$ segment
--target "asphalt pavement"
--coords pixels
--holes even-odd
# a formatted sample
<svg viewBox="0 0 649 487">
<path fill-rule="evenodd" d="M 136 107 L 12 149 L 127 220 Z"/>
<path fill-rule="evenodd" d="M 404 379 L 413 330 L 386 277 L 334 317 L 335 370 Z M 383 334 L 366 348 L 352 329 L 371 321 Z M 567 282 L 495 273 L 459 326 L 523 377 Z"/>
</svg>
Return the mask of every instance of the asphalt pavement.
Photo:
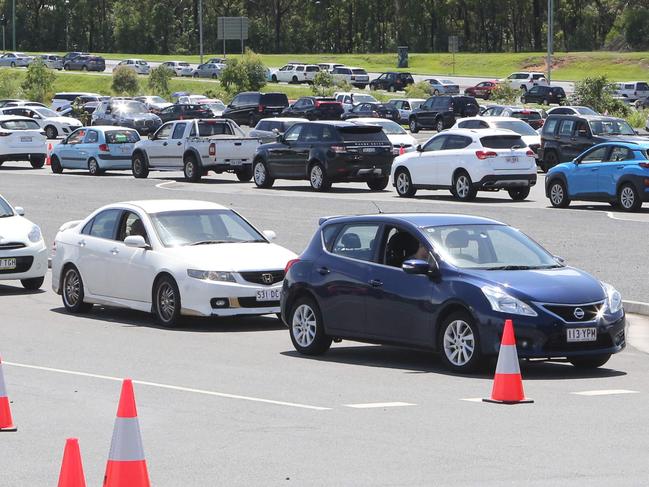
<svg viewBox="0 0 649 487">
<path fill-rule="evenodd" d="M 188 319 L 178 330 L 157 328 L 147 314 L 101 307 L 84 316 L 69 316 L 49 286 L 49 275 L 41 292 L 26 292 L 14 282 L 0 284 L 0 347 L 17 433 L 0 433 L 0 485 L 27 486 L 55 484 L 66 437 L 79 437 L 88 485 L 99 485 L 104 473 L 122 377 L 133 377 L 146 457 L 153 486 L 272 485 L 327 486 L 534 485 L 645 485 L 649 474 L 646 452 L 649 448 L 649 429 L 646 418 L 649 402 L 648 318 L 630 316 L 630 345 L 600 370 L 584 373 L 563 362 L 523 363 L 525 390 L 533 405 L 501 406 L 479 402 L 491 391 L 491 371 L 466 377 L 447 373 L 436 356 L 424 352 L 344 341 L 320 358 L 305 358 L 294 353 L 286 328 L 272 317 L 233 319 Z M 481 193 L 474 203 L 455 202 L 447 191 L 420 191 L 414 199 L 400 199 L 392 187 L 374 194 L 364 184 L 337 184 L 329 194 L 311 193 L 306 181 L 277 181 L 273 189 L 260 190 L 229 175 L 210 175 L 201 183 L 186 183 L 179 173 L 152 172 L 147 180 L 136 180 L 126 171 L 94 177 L 77 170 L 54 176 L 48 168 L 33 170 L 25 163 L 5 163 L 0 170 L 0 194 L 26 209 L 26 216 L 41 225 L 48 245 L 63 222 L 82 218 L 101 205 L 122 200 L 161 198 L 203 199 L 231 206 L 261 228 L 276 230 L 279 243 L 299 253 L 313 234 L 320 215 L 405 211 L 466 213 L 494 218 L 518 227 L 554 253 L 617 287 L 626 299 L 649 302 L 649 261 L 646 257 L 649 209 L 629 215 L 600 204 L 574 204 L 567 210 L 552 209 L 544 195 L 542 174 L 527 202 L 512 202 L 506 193 Z"/>
</svg>

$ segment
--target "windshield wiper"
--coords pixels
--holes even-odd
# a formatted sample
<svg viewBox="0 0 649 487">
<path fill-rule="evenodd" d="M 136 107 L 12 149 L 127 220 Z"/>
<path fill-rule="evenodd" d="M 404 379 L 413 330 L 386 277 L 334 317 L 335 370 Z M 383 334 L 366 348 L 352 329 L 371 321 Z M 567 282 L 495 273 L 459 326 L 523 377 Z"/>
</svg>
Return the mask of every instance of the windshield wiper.
<svg viewBox="0 0 649 487">
<path fill-rule="evenodd" d="M 513 265 L 504 265 L 502 266 L 497 266 L 485 268 L 487 270 L 525 270 L 536 269 L 539 267 L 537 266 Z"/>
<path fill-rule="evenodd" d="M 202 240 L 204 241 L 200 241 L 194 242 L 190 244 L 192 246 L 201 245 L 214 244 L 229 243 L 232 241 L 226 240 Z"/>
</svg>

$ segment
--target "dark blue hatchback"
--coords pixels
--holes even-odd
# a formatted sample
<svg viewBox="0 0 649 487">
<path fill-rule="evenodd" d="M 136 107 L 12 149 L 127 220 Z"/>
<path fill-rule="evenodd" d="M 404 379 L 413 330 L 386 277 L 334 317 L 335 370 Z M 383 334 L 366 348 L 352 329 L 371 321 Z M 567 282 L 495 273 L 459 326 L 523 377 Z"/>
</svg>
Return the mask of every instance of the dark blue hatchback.
<svg viewBox="0 0 649 487">
<path fill-rule="evenodd" d="M 625 347 L 625 318 L 620 294 L 612 287 L 577 269 L 568 267 L 520 231 L 493 220 L 471 216 L 424 214 L 383 214 L 322 219 L 315 235 L 299 259 L 288 263 L 281 301 L 283 321 L 288 325 L 292 342 L 299 352 L 311 355 L 325 353 L 333 340 L 350 339 L 374 343 L 397 344 L 438 351 L 448 368 L 459 371 L 474 370 L 486 357 L 497 355 L 505 319 L 512 318 L 515 326 L 519 356 L 530 358 L 565 358 L 578 367 L 598 367 Z"/>
</svg>

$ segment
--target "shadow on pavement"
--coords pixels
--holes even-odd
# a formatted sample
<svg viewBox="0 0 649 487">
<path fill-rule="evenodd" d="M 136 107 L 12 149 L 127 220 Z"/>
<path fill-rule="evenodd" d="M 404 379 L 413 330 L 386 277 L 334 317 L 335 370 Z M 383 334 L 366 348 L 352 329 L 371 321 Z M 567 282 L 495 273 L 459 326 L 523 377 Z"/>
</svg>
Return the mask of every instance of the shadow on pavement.
<svg viewBox="0 0 649 487">
<path fill-rule="evenodd" d="M 229 179 L 222 179 L 210 177 L 202 177 L 200 181 L 196 182 L 191 182 L 187 180 L 182 176 L 178 177 L 160 177 L 150 176 L 150 179 L 154 179 L 162 181 L 167 181 L 181 183 L 185 183 L 191 185 L 196 185 L 194 184 L 203 185 L 215 184 L 224 185 L 243 185 L 247 184 L 249 185 L 254 183 L 248 182 L 242 182 L 236 181 Z"/>
<path fill-rule="evenodd" d="M 0 296 L 16 296 L 33 295 L 42 294 L 48 292 L 44 289 L 32 290 L 28 290 L 19 285 L 17 286 L 13 286 L 2 284 L 0 287 Z"/>
<path fill-rule="evenodd" d="M 73 316 L 80 320 L 85 319 L 89 320 L 113 323 L 117 325 L 145 327 L 176 332 L 203 332 L 207 333 L 246 332 L 285 330 L 286 326 L 275 317 L 267 316 L 215 317 L 208 318 L 182 317 L 179 325 L 174 328 L 169 328 L 158 325 L 154 321 L 153 315 L 148 313 L 120 308 L 115 308 L 95 305 L 89 313 L 73 315 L 67 312 L 63 307 L 54 308 L 50 311 L 63 315 Z"/>
<path fill-rule="evenodd" d="M 326 354 L 317 357 L 302 355 L 295 351 L 283 351 L 282 355 L 293 358 L 308 360 L 404 370 L 408 373 L 430 373 L 471 378 L 479 378 L 492 380 L 495 367 L 495 359 L 489 361 L 482 371 L 469 374 L 460 374 L 452 372 L 445 368 L 441 360 L 435 353 L 418 350 L 412 350 L 390 346 L 372 345 L 363 346 L 334 346 Z M 610 369 L 604 367 L 596 369 L 577 369 L 567 362 L 563 361 L 529 361 L 521 360 L 521 372 L 525 380 L 538 380 L 587 379 L 613 377 L 626 375 L 626 372 Z"/>
</svg>

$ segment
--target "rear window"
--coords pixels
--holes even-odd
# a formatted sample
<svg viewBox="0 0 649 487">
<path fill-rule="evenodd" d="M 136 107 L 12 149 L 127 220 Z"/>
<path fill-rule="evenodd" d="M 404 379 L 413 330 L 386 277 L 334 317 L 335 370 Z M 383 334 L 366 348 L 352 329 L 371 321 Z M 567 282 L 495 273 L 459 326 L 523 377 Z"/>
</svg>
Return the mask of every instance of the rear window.
<svg viewBox="0 0 649 487">
<path fill-rule="evenodd" d="M 338 127 L 338 131 L 342 137 L 344 141 L 364 141 L 389 142 L 389 140 L 380 126 L 354 126 L 352 127 Z"/>
<path fill-rule="evenodd" d="M 119 144 L 134 143 L 138 142 L 140 138 L 137 132 L 129 130 L 113 130 L 105 132 L 105 136 L 107 144 Z"/>
<path fill-rule="evenodd" d="M 525 142 L 521 138 L 520 136 L 499 135 L 497 136 L 485 136 L 480 139 L 482 146 L 486 148 L 497 149 L 510 149 L 516 147 L 521 148 L 526 146 Z"/>
<path fill-rule="evenodd" d="M 363 69 L 353 69 L 352 72 L 354 74 L 362 75 L 366 75 L 368 73 Z"/>
<path fill-rule="evenodd" d="M 74 94 L 56 94 L 53 99 L 56 100 L 64 100 L 73 101 L 80 95 Z"/>
<path fill-rule="evenodd" d="M 0 123 L 0 127 L 7 130 L 40 130 L 38 123 L 32 120 L 7 120 Z"/>
<path fill-rule="evenodd" d="M 274 106 L 287 106 L 289 105 L 287 96 L 282 93 L 271 93 L 267 94 L 261 94 L 260 104 Z"/>
<path fill-rule="evenodd" d="M 511 116 L 514 118 L 520 119 L 531 120 L 538 120 L 542 118 L 540 113 L 536 112 L 513 112 Z"/>
<path fill-rule="evenodd" d="M 306 66 L 306 71 L 309 72 L 317 72 L 321 69 L 319 67 L 315 66 L 308 66 L 307 68 Z"/>
<path fill-rule="evenodd" d="M 203 137 L 207 137 L 217 135 L 233 135 L 229 125 L 227 123 L 219 122 L 202 121 L 198 123 L 199 131 L 199 136 Z"/>
</svg>

